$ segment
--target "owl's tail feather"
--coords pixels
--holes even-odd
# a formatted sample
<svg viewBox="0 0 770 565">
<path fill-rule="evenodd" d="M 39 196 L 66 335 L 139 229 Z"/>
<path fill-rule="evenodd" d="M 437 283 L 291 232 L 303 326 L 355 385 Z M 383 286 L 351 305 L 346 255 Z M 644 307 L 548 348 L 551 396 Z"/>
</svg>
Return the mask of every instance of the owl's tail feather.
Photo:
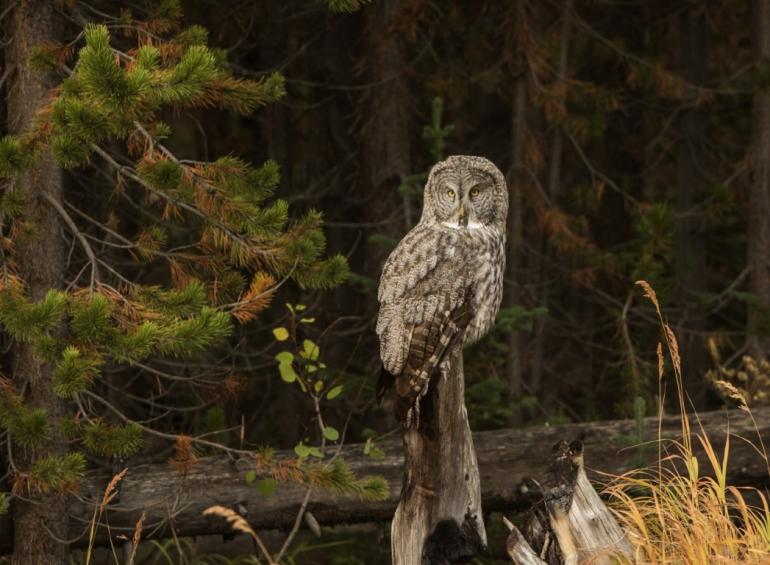
<svg viewBox="0 0 770 565">
<path fill-rule="evenodd" d="M 385 369 L 384 365 L 383 365 L 380 372 L 377 385 L 376 396 L 378 405 L 381 406 L 385 396 L 395 383 L 395 376 Z"/>
</svg>

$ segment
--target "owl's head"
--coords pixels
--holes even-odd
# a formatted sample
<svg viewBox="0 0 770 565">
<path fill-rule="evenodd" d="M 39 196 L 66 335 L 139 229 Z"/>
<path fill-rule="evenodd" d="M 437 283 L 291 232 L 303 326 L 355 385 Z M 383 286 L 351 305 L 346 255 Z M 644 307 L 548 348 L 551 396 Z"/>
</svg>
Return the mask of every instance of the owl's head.
<svg viewBox="0 0 770 565">
<path fill-rule="evenodd" d="M 459 229 L 485 226 L 494 227 L 504 230 L 508 208 L 508 193 L 504 176 L 494 164 L 484 157 L 457 155 L 440 162 L 432 168 L 425 188 L 423 211 L 421 223 L 437 223 Z"/>
</svg>

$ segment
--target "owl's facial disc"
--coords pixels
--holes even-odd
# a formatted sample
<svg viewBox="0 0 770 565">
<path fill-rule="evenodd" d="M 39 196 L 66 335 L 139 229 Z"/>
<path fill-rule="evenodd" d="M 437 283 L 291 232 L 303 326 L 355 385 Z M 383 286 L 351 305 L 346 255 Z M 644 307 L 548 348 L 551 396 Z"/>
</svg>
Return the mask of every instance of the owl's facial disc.
<svg viewBox="0 0 770 565">
<path fill-rule="evenodd" d="M 492 225 L 496 220 L 497 201 L 496 194 L 496 179 L 488 172 L 462 163 L 458 166 L 455 162 L 442 162 L 432 173 L 433 177 L 431 194 L 433 218 L 446 227 L 453 229 L 476 229 Z"/>
</svg>

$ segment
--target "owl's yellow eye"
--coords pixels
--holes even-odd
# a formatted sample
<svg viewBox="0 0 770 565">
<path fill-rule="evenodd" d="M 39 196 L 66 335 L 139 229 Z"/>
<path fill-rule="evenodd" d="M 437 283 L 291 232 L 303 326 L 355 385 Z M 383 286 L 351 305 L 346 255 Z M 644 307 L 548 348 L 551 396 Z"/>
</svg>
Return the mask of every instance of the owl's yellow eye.
<svg viewBox="0 0 770 565">
<path fill-rule="evenodd" d="M 477 188 L 472 188 L 469 193 L 471 198 L 475 198 L 476 197 L 480 194 L 480 190 Z"/>
<path fill-rule="evenodd" d="M 455 196 L 455 192 L 451 189 L 448 189 L 446 192 L 447 197 L 451 200 L 454 200 Z"/>
</svg>

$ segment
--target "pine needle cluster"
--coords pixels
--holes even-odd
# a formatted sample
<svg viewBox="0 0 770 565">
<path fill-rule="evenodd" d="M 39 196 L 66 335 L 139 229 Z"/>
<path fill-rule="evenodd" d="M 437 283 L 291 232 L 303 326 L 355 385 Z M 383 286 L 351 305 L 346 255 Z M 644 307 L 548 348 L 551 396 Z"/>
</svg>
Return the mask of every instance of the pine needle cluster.
<svg viewBox="0 0 770 565">
<path fill-rule="evenodd" d="M 179 1 L 165 0 L 149 7 L 150 17 L 142 22 L 127 11 L 120 15 L 121 37 L 112 36 L 107 25 L 86 24 L 79 43 L 68 46 L 42 45 L 34 49 L 34 65 L 60 73 L 63 79 L 26 133 L 0 138 L 0 179 L 8 179 L 0 197 L 5 252 L 0 293 L 0 326 L 13 341 L 27 343 L 49 365 L 53 392 L 72 404 L 72 416 L 53 423 L 44 409 L 26 406 L 24 395 L 7 378 L 0 378 L 0 425 L 17 447 L 28 451 L 50 438 L 52 427 L 57 425 L 77 450 L 64 455 L 34 459 L 27 469 L 14 469 L 16 491 L 30 493 L 71 490 L 84 470 L 88 456 L 127 458 L 143 449 L 145 428 L 107 402 L 83 402 L 84 398 L 104 397 L 105 373 L 116 374 L 123 366 L 135 372 L 154 359 L 189 359 L 228 343 L 235 323 L 249 323 L 268 306 L 279 283 L 289 278 L 304 288 L 321 289 L 339 285 L 347 276 L 347 263 L 341 255 L 326 257 L 322 214 L 312 210 L 299 217 L 292 214 L 286 201 L 273 197 L 280 180 L 279 166 L 271 161 L 256 166 L 230 154 L 207 163 L 182 158 L 163 144 L 175 135 L 160 113 L 208 109 L 248 114 L 284 96 L 284 78 L 276 72 L 255 81 L 234 76 L 223 52 L 207 45 L 208 33 L 201 26 L 182 28 Z M 63 274 L 68 283 L 66 290 L 53 288 L 40 300 L 30 300 L 14 246 L 14 238 L 39 236 L 47 230 L 26 218 L 29 204 L 13 179 L 31 170 L 49 150 L 61 167 L 78 172 L 94 169 L 115 182 L 96 196 L 101 205 L 88 207 L 75 199 L 52 202 L 73 242 L 72 263 L 86 266 Z M 126 204 L 141 203 L 139 217 L 127 210 Z"/>
<path fill-rule="evenodd" d="M 371 476 L 357 477 L 346 463 L 340 459 L 335 459 L 327 463 L 318 463 L 308 464 L 301 459 L 276 459 L 270 450 L 256 455 L 254 477 L 258 475 L 269 475 L 271 479 L 279 483 L 285 482 L 315 487 L 340 494 L 357 496 L 364 500 L 385 500 L 390 493 L 389 483 L 382 476 Z"/>
</svg>

